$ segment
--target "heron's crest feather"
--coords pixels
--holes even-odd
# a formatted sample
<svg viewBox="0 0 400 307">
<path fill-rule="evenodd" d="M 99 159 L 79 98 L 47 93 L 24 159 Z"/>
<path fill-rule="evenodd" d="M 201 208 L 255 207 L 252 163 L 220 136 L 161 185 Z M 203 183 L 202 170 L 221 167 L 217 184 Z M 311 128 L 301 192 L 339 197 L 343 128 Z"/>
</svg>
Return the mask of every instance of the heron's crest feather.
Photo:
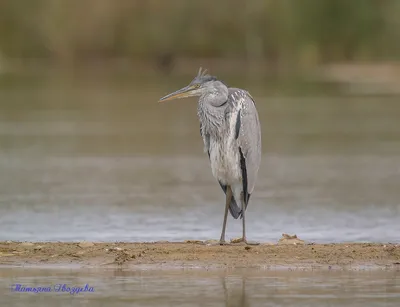
<svg viewBox="0 0 400 307">
<path fill-rule="evenodd" d="M 201 67 L 200 67 L 197 75 L 193 80 L 191 83 L 192 84 L 202 84 L 211 81 L 217 81 L 217 80 L 221 82 L 227 86 L 225 82 L 222 81 L 217 79 L 218 78 L 209 74 L 208 75 L 208 70 Z"/>
</svg>

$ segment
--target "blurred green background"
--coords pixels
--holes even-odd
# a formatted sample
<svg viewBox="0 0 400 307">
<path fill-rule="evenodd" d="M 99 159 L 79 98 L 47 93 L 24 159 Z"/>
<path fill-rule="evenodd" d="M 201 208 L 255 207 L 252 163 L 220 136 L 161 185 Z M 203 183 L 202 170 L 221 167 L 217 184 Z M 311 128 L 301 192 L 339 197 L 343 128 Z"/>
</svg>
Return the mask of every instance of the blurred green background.
<svg viewBox="0 0 400 307">
<path fill-rule="evenodd" d="M 305 80 L 347 82 L 368 77 L 373 81 L 388 84 L 400 75 L 394 62 L 400 58 L 400 1 L 392 0 L 228 0 L 219 1 L 153 0 L 1 0 L 0 5 L 0 72 L 39 71 L 50 67 L 65 70 L 88 70 L 102 68 L 124 70 L 131 74 L 152 75 L 160 73 L 185 74 L 194 74 L 199 65 L 206 66 L 216 72 L 248 79 L 268 78 L 274 80 L 300 79 Z M 397 81 L 386 89 L 397 87 Z"/>
</svg>

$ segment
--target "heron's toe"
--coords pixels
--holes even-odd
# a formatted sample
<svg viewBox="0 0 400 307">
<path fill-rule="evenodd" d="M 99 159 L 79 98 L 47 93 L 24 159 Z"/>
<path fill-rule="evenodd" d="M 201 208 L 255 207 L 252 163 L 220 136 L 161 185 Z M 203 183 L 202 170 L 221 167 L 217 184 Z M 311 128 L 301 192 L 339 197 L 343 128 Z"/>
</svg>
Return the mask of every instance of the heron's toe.
<svg viewBox="0 0 400 307">
<path fill-rule="evenodd" d="M 225 240 L 209 240 L 205 242 L 207 244 L 205 245 L 211 246 L 215 246 L 230 245 L 230 243 L 225 241 Z"/>
<path fill-rule="evenodd" d="M 241 238 L 232 239 L 231 242 L 232 243 L 236 245 L 258 245 L 261 243 L 253 241 L 249 241 L 245 238 L 241 237 Z"/>
</svg>

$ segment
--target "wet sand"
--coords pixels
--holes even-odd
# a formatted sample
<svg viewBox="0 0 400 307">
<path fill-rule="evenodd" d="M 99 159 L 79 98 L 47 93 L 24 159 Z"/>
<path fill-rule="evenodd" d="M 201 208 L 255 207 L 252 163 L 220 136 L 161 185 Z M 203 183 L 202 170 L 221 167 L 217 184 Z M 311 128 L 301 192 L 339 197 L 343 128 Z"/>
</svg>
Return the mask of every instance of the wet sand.
<svg viewBox="0 0 400 307">
<path fill-rule="evenodd" d="M 263 244 L 255 246 L 246 246 L 239 243 L 225 246 L 214 245 L 214 242 L 189 241 L 183 242 L 127 243 L 106 243 L 84 242 L 77 243 L 21 242 L 0 242 L 0 265 L 15 266 L 67 266 L 72 265 L 81 267 L 112 268 L 118 267 L 127 268 L 189 268 L 198 268 L 213 269 L 217 268 L 304 269 L 344 269 L 357 270 L 369 268 L 396 270 L 400 270 L 400 244 L 341 243 L 337 244 L 321 244 L 305 243 L 301 240 L 284 237 L 277 243 Z"/>
</svg>

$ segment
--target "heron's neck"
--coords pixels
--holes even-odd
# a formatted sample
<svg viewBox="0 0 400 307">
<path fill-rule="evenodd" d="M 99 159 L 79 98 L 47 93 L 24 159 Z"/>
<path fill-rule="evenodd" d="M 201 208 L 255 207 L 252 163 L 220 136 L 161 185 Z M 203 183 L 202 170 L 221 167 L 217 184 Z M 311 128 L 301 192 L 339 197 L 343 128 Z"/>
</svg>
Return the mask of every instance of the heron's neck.
<svg viewBox="0 0 400 307">
<path fill-rule="evenodd" d="M 204 132 L 214 136 L 218 136 L 219 134 L 218 132 L 225 123 L 225 106 L 224 102 L 218 104 L 218 106 L 214 106 L 214 104 L 211 104 L 208 99 L 204 97 L 200 97 L 198 105 L 198 115 L 203 131 Z"/>
</svg>

